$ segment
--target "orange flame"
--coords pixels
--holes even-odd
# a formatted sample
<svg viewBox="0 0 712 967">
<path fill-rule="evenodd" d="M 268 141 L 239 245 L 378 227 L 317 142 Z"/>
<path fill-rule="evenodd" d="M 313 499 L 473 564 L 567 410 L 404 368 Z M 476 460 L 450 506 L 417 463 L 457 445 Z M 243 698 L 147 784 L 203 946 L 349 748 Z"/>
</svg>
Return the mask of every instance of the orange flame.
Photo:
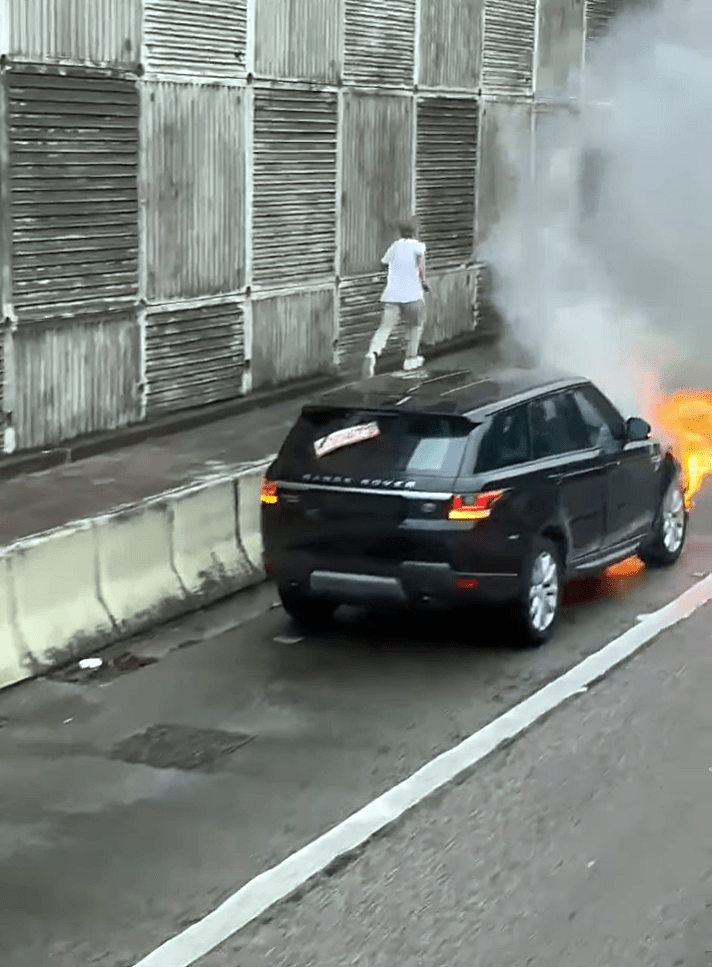
<svg viewBox="0 0 712 967">
<path fill-rule="evenodd" d="M 682 467 L 688 510 L 694 498 L 701 490 L 708 475 L 712 475 L 712 391 L 680 390 L 670 395 L 657 397 L 652 406 L 652 423 L 659 428 L 670 438 L 672 451 Z"/>
</svg>

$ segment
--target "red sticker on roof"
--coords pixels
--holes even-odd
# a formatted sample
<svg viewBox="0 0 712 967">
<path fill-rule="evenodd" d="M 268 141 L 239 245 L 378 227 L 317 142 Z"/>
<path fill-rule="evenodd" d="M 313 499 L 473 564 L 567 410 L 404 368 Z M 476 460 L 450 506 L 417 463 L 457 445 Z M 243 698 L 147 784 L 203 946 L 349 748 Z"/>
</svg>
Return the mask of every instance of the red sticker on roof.
<svg viewBox="0 0 712 967">
<path fill-rule="evenodd" d="M 318 458 L 345 447 L 379 437 L 381 434 L 377 422 L 372 422 L 336 431 L 316 441 L 313 446 L 315 454 Z"/>
</svg>

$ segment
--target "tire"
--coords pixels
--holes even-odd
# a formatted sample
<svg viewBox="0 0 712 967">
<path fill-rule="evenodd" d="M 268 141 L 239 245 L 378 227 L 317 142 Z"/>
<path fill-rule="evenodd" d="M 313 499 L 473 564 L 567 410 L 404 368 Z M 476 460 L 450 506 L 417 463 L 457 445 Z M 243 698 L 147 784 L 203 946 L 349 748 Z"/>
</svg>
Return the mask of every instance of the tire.
<svg viewBox="0 0 712 967">
<path fill-rule="evenodd" d="M 676 563 L 683 551 L 687 535 L 688 513 L 685 504 L 679 475 L 675 475 L 664 496 L 650 538 L 637 554 L 648 568 L 660 568 L 669 567 Z"/>
<path fill-rule="evenodd" d="M 290 588 L 279 588 L 279 595 L 284 609 L 300 630 L 315 632 L 325 631 L 333 624 L 337 605 L 332 602 L 319 598 L 313 597 L 299 590 Z"/>
<path fill-rule="evenodd" d="M 523 647 L 534 648 L 541 646 L 551 638 L 557 626 L 561 608 L 563 577 L 563 569 L 560 551 L 552 541 L 543 538 L 534 541 L 524 569 L 521 595 L 518 605 L 519 612 L 517 618 L 518 643 Z"/>
</svg>

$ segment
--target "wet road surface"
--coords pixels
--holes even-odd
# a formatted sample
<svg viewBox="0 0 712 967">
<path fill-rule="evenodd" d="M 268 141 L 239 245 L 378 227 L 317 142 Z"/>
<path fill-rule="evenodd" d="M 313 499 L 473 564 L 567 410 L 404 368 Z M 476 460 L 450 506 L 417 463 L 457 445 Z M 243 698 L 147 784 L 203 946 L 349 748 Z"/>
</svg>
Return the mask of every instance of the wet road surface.
<svg viewBox="0 0 712 967">
<path fill-rule="evenodd" d="M 5 967 L 38 965 L 128 967 L 169 937 L 206 914 L 241 885 L 311 840 L 634 625 L 636 617 L 667 604 L 709 571 L 712 558 L 712 500 L 700 502 L 684 558 L 672 571 L 634 574 L 570 587 L 564 620 L 555 641 L 540 651 L 519 652 L 509 647 L 495 615 L 472 616 L 470 629 L 440 616 L 427 620 L 355 619 L 336 636 L 296 640 L 268 585 L 133 643 L 132 652 L 155 662 L 137 670 L 31 683 L 0 695 L 0 960 Z M 453 792 L 427 813 L 434 845 L 446 825 L 454 842 L 471 837 L 491 876 L 509 877 L 511 857 L 464 822 L 480 801 L 477 779 Z M 618 729 L 621 703 L 597 710 L 604 683 L 563 712 L 579 765 L 607 762 L 606 731 Z M 549 855 L 546 846 L 563 814 L 575 818 L 577 797 L 587 794 L 573 779 L 565 795 L 558 770 L 572 767 L 551 760 L 546 769 L 550 806 L 537 799 L 545 819 L 541 839 L 524 840 L 517 869 L 530 865 L 539 878 Z M 281 960 L 278 935 L 254 934 L 246 954 L 258 963 L 315 963 L 305 938 L 309 928 L 317 935 L 329 922 L 306 897 L 304 920 L 294 924 L 294 960 Z M 403 950 L 403 959 L 365 947 L 323 947 L 334 963 L 475 963 L 451 952 L 472 927 L 472 916 L 462 915 L 459 933 L 451 926 L 447 960 Z M 710 617 L 708 609 L 650 648 L 676 661 L 679 649 L 694 656 Z M 426 879 L 435 860 L 412 838 L 398 851 L 411 880 Z M 580 963 L 554 957 L 559 929 L 554 918 L 544 939 L 533 934 L 532 963 Z M 488 779 L 491 796 L 482 799 L 481 810 L 506 809 L 515 780 Z M 405 894 L 388 930 L 404 932 L 425 901 Z M 520 949 L 501 940 L 480 963 L 526 963 Z M 626 720 L 633 744 L 653 726 L 645 719 L 633 726 L 646 693 L 639 691 Z M 213 963 L 247 967 L 253 962 L 235 954 L 240 938 Z M 485 880 L 476 903 L 495 904 L 502 887 Z M 513 811 L 507 836 L 516 841 L 516 825 L 535 820 Z M 705 680 L 703 667 L 690 684 L 694 703 Z M 459 878 L 484 876 L 462 858 Z M 545 751 L 544 724 L 519 742 L 539 741 Z M 612 678 L 633 675 L 648 652 Z M 671 730 L 684 710 L 670 708 L 665 728 Z M 512 907 L 502 906 L 500 922 L 516 919 Z M 697 830 L 693 807 L 688 804 L 692 833 Z M 521 811 L 528 803 L 521 794 L 514 803 Z M 384 872 L 392 857 L 378 854 Z M 278 952 L 267 958 L 267 942 Z M 650 833 L 660 840 L 662 824 Z M 605 848 L 602 831 L 595 847 Z"/>
</svg>

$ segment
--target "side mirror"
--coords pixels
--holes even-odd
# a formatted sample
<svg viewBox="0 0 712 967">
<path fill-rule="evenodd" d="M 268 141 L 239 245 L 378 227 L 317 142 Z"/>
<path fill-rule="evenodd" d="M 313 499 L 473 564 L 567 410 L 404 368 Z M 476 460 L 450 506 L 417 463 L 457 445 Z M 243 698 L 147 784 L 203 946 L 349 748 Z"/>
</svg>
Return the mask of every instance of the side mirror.
<svg viewBox="0 0 712 967">
<path fill-rule="evenodd" d="M 626 420 L 626 442 L 640 442 L 648 440 L 651 436 L 652 430 L 651 426 L 641 418 L 636 417 Z"/>
</svg>

